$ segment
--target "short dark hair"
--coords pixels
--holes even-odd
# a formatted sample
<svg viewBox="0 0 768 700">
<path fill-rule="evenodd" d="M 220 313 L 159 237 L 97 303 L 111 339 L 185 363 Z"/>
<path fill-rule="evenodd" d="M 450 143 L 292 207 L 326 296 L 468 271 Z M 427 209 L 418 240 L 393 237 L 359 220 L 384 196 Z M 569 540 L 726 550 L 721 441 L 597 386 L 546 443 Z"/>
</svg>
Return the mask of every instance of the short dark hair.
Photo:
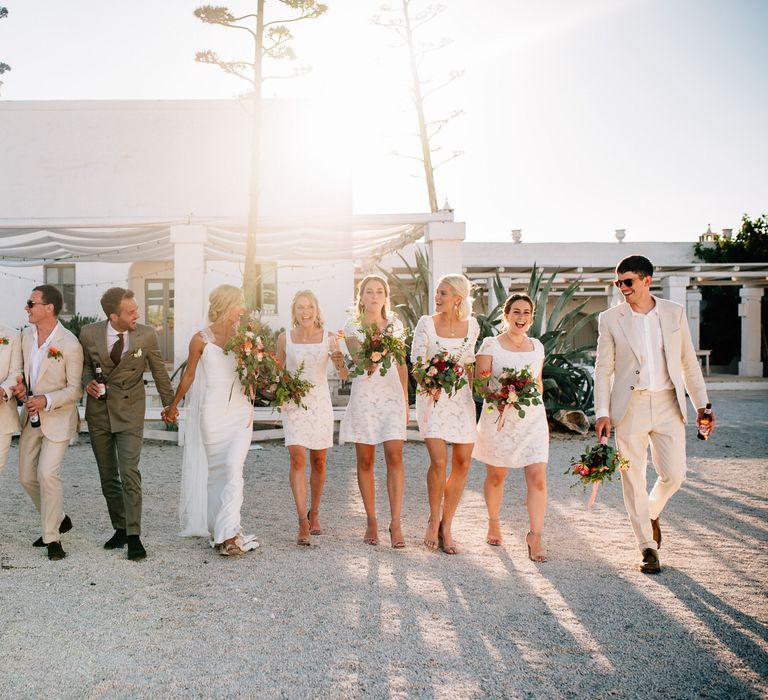
<svg viewBox="0 0 768 700">
<path fill-rule="evenodd" d="M 33 287 L 33 291 L 37 291 L 41 292 L 42 300 L 44 304 L 52 304 L 54 307 L 54 315 L 58 317 L 63 307 L 63 297 L 60 291 L 54 286 L 46 284 Z"/>
<path fill-rule="evenodd" d="M 535 312 L 535 305 L 531 297 L 527 293 L 519 292 L 515 292 L 508 296 L 504 303 L 503 312 L 505 316 L 508 314 L 511 307 L 516 301 L 525 301 L 530 305 L 532 314 Z"/>
<path fill-rule="evenodd" d="M 654 267 L 649 259 L 641 255 L 631 255 L 622 259 L 616 267 L 616 274 L 623 274 L 632 272 L 636 273 L 639 277 L 653 277 Z"/>
<path fill-rule="evenodd" d="M 123 299 L 130 299 L 134 297 L 133 290 L 118 287 L 114 287 L 107 290 L 102 296 L 100 301 L 103 311 L 108 317 L 112 314 L 119 314 L 120 305 Z"/>
</svg>

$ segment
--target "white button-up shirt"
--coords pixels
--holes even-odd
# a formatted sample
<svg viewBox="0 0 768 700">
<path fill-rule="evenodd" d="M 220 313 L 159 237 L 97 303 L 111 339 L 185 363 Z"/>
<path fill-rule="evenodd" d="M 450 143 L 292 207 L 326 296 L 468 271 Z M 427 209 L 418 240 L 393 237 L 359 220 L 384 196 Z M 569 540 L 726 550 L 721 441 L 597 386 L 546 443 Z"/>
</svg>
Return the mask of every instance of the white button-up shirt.
<svg viewBox="0 0 768 700">
<path fill-rule="evenodd" d="M 37 326 L 32 324 L 33 342 L 33 346 L 30 358 L 29 381 L 29 389 L 31 394 L 35 395 L 35 389 L 42 362 L 45 358 L 54 338 L 60 329 L 61 325 L 57 321 L 57 324 L 42 345 L 39 346 Z M 49 410 L 50 404 L 50 398 L 48 394 L 45 394 L 46 400 L 46 405 L 45 410 Z"/>
<path fill-rule="evenodd" d="M 118 331 L 114 329 L 110 321 L 107 325 L 107 346 L 108 354 L 111 354 L 112 349 L 118 339 Z M 123 338 L 123 348 L 121 358 L 125 356 L 129 349 L 128 331 L 122 332 Z"/>
<path fill-rule="evenodd" d="M 640 372 L 635 386 L 636 390 L 660 391 L 674 389 L 674 386 L 668 373 L 661 326 L 657 307 L 655 304 L 653 309 L 645 314 L 637 313 L 629 307 L 636 336 L 641 339 L 641 346 L 637 349 L 641 357 L 640 366 Z"/>
</svg>

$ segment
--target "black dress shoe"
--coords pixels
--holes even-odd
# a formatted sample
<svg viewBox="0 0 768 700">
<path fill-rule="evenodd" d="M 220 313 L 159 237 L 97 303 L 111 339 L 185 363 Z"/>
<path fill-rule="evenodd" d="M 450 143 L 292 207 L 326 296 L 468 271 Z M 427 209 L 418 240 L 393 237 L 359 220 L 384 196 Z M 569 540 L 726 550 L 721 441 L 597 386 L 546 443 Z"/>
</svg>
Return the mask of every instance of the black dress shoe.
<svg viewBox="0 0 768 700">
<path fill-rule="evenodd" d="M 139 535 L 127 535 L 127 559 L 134 561 L 145 559 L 147 555 L 146 551 L 141 542 Z"/>
<path fill-rule="evenodd" d="M 110 550 L 114 549 L 123 548 L 126 544 L 127 540 L 126 529 L 116 529 L 112 537 L 103 545 L 104 549 Z"/>
<path fill-rule="evenodd" d="M 653 534 L 653 538 L 657 545 L 657 549 L 660 549 L 662 540 L 662 536 L 660 526 L 660 519 L 659 518 L 655 519 L 651 519 L 652 530 Z"/>
<path fill-rule="evenodd" d="M 66 554 L 62 547 L 61 543 L 57 541 L 47 544 L 48 556 L 49 560 L 61 560 L 65 558 Z"/>
<path fill-rule="evenodd" d="M 69 516 L 65 514 L 64 518 L 61 523 L 59 529 L 59 533 L 63 534 L 71 530 L 73 526 L 72 522 Z M 45 547 L 46 545 L 44 542 L 42 537 L 40 537 L 33 542 L 33 547 Z"/>
<path fill-rule="evenodd" d="M 657 551 L 648 547 L 647 549 L 643 550 L 643 562 L 640 566 L 640 572 L 648 574 L 657 574 L 661 572 L 661 567 Z"/>
</svg>

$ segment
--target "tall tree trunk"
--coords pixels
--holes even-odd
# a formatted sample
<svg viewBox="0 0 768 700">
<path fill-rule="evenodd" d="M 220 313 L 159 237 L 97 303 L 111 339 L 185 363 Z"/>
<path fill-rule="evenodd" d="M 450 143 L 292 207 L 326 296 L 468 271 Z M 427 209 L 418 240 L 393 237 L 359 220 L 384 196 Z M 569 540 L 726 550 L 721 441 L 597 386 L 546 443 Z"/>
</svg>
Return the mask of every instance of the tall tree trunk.
<svg viewBox="0 0 768 700">
<path fill-rule="evenodd" d="M 414 101 L 417 114 L 422 152 L 422 160 L 424 168 L 431 212 L 436 213 L 438 209 L 429 141 L 424 113 L 423 97 L 417 63 L 410 17 L 409 12 L 409 6 L 410 0 L 402 0 L 405 28 L 410 58 L 414 96 Z"/>
<path fill-rule="evenodd" d="M 260 141 L 262 114 L 262 97 L 261 93 L 264 19 L 264 0 L 257 0 L 257 19 L 253 79 L 254 88 L 252 100 L 252 125 L 251 166 L 249 196 L 249 209 L 246 244 L 243 288 L 246 304 L 250 308 L 262 304 L 258 290 L 259 282 L 256 261 L 256 241 L 259 212 L 261 146 Z"/>
</svg>

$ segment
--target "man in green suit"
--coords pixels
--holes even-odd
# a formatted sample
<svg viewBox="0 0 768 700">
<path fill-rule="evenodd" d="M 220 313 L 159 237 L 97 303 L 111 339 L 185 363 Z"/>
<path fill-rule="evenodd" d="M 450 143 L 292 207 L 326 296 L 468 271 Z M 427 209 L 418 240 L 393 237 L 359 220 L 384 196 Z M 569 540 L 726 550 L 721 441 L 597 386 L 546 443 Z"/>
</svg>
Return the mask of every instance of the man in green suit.
<svg viewBox="0 0 768 700">
<path fill-rule="evenodd" d="M 84 326 L 79 334 L 84 353 L 83 386 L 88 395 L 85 416 L 89 429 L 91 445 L 98 465 L 102 489 L 115 533 L 103 546 L 107 549 L 117 549 L 128 545 L 128 559 L 137 560 L 147 557 L 140 539 L 142 503 L 141 476 L 139 465 L 142 446 L 145 414 L 145 392 L 143 374 L 148 366 L 165 407 L 173 400 L 172 385 L 159 351 L 157 336 L 151 327 L 137 323 L 139 314 L 133 291 L 116 287 L 106 291 L 100 301 L 108 320 Z M 102 371 L 106 385 L 101 385 L 96 379 L 98 366 Z"/>
</svg>

